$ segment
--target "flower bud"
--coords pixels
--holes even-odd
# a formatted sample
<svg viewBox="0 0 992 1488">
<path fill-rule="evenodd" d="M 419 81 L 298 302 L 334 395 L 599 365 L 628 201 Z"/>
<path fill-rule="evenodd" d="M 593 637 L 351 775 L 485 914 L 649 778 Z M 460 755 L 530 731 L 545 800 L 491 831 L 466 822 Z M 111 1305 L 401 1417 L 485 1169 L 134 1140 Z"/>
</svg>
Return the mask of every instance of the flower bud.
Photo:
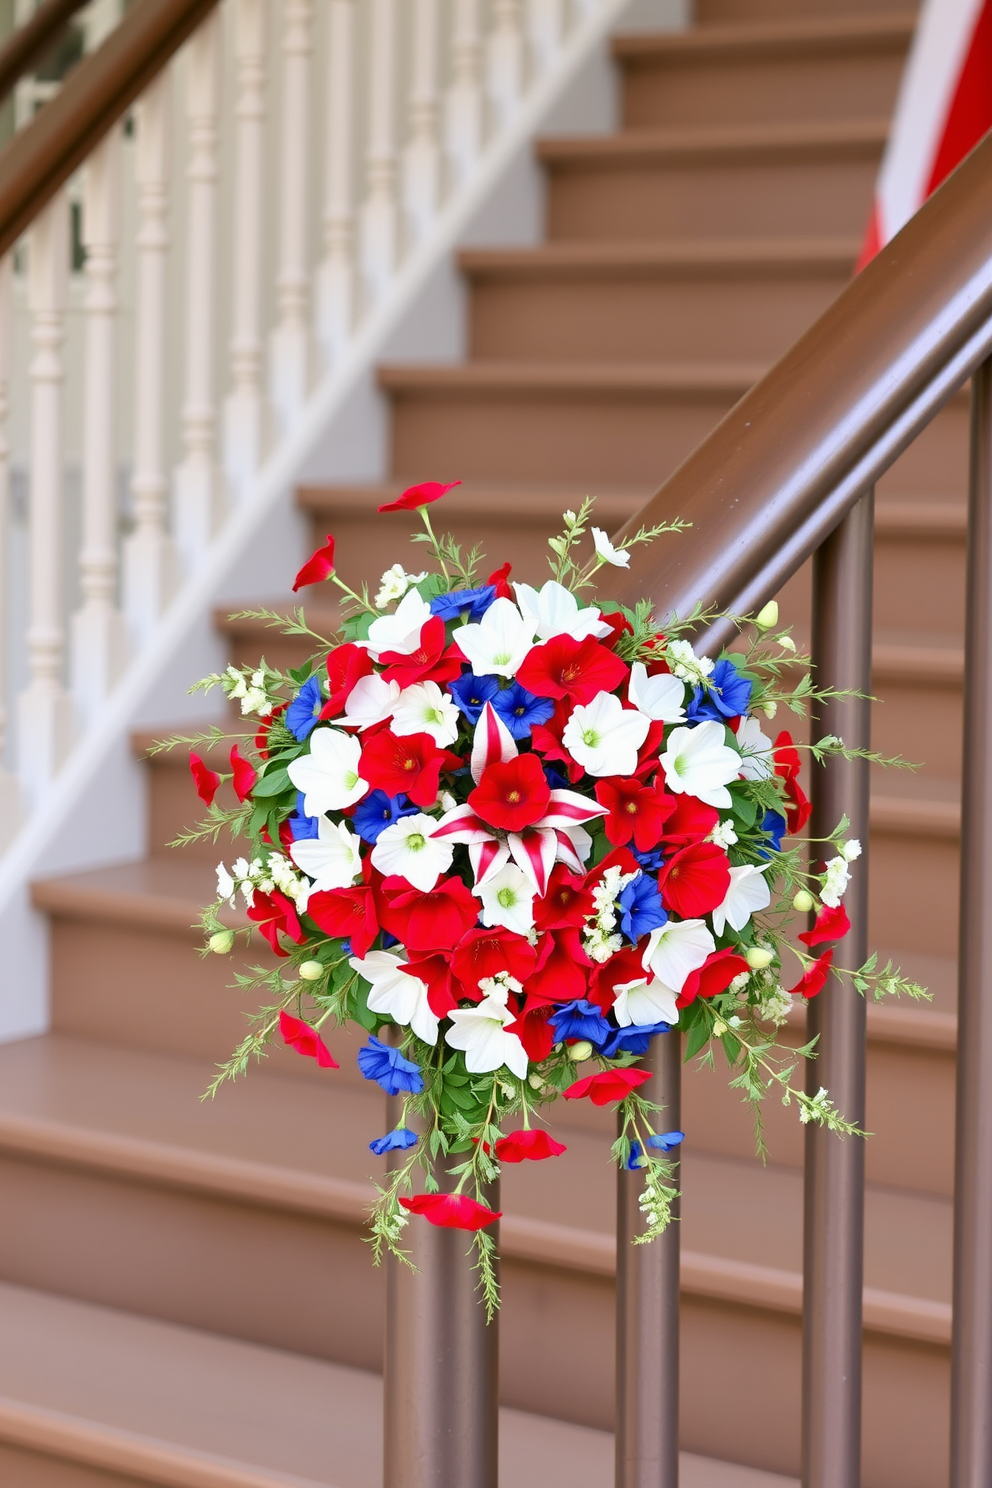
<svg viewBox="0 0 992 1488">
<path fill-rule="evenodd" d="M 544 1080 L 538 1073 L 531 1073 L 528 1077 L 528 1083 L 531 1088 L 536 1091 L 542 1090 L 544 1086 Z"/>
<path fill-rule="evenodd" d="M 771 600 L 763 607 L 755 618 L 755 625 L 762 630 L 772 630 L 778 624 L 779 616 L 779 609 L 777 601 Z"/>
<path fill-rule="evenodd" d="M 745 952 L 745 958 L 749 966 L 754 970 L 762 970 L 769 966 L 774 958 L 773 953 L 764 947 L 752 946 Z"/>
<path fill-rule="evenodd" d="M 212 934 L 207 942 L 210 951 L 217 954 L 228 954 L 234 945 L 235 936 L 233 931 L 225 929 Z"/>
<path fill-rule="evenodd" d="M 812 895 L 805 889 L 800 889 L 793 898 L 793 908 L 800 913 L 808 913 L 813 909 L 815 901 Z"/>
<path fill-rule="evenodd" d="M 325 968 L 322 963 L 316 960 L 308 960 L 300 965 L 298 969 L 298 974 L 300 978 L 306 981 L 317 981 L 323 976 Z"/>
<path fill-rule="evenodd" d="M 578 1040 L 568 1048 L 568 1057 L 572 1062 L 579 1063 L 586 1061 L 591 1057 L 594 1051 L 593 1046 L 588 1040 Z"/>
<path fill-rule="evenodd" d="M 713 1028 L 713 1033 L 715 1037 L 721 1037 L 728 1032 L 728 1026 L 723 1020 L 718 1018 L 714 1023 Z"/>
<path fill-rule="evenodd" d="M 788 651 L 795 653 L 797 649 L 794 640 L 789 635 L 784 635 L 779 638 L 779 644 L 782 649 Z"/>
</svg>

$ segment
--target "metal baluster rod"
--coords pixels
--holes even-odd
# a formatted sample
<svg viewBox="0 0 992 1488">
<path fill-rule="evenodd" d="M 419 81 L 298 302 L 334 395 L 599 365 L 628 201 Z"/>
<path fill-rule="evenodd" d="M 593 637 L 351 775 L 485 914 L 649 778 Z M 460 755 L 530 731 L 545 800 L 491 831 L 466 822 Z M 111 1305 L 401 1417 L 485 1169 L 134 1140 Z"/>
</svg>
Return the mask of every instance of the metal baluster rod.
<svg viewBox="0 0 992 1488">
<path fill-rule="evenodd" d="M 618 1175 L 617 1239 L 616 1488 L 678 1488 L 680 1228 L 676 1203 L 673 1221 L 664 1235 L 649 1244 L 636 1246 L 630 1242 L 645 1226 L 638 1204 L 643 1182 L 640 1173 L 623 1170 Z M 640 1088 L 641 1095 L 665 1108 L 664 1127 L 672 1130 L 680 1125 L 682 1038 L 676 1033 L 656 1037 L 640 1066 L 652 1071 L 652 1079 Z"/>
<path fill-rule="evenodd" d="M 802 1488 L 858 1488 L 860 1472 L 864 1174 L 864 1139 L 842 1138 L 811 1123 L 806 1132 L 805 1170 Z M 871 680 L 873 491 L 866 494 L 818 550 L 814 558 L 813 649 L 815 686 L 869 693 Z M 818 1037 L 817 1056 L 808 1066 L 807 1087 L 812 1094 L 823 1086 L 844 1117 L 864 1125 L 866 1000 L 849 985 L 832 978 L 822 993 L 808 1004 L 807 1037 Z M 850 819 L 850 833 L 867 850 L 869 779 L 867 762 L 835 758 L 813 769 L 812 837 L 824 837 L 835 829 L 843 813 Z M 835 733 L 850 747 L 868 747 L 871 707 L 866 699 L 847 697 L 817 705 L 812 725 L 812 738 Z M 853 969 L 863 964 L 867 953 L 867 855 L 858 859 L 845 900 L 852 930 L 835 949 L 835 964 Z M 813 857 L 823 857 L 824 849 L 817 844 Z"/>
<path fill-rule="evenodd" d="M 985 1488 L 992 1480 L 992 1133 L 992 921 L 988 912 L 992 893 L 992 621 L 992 362 L 985 362 L 973 377 L 966 643 L 966 671 L 962 818 L 957 1101 L 951 1423 L 951 1488 Z"/>
</svg>

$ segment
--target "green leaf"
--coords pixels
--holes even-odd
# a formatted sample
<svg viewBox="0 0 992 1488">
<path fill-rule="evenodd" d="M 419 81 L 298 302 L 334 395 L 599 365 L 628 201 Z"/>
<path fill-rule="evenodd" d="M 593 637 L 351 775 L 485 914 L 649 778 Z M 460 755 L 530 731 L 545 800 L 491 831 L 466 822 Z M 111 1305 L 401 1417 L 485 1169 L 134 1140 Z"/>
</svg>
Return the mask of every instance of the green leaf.
<svg viewBox="0 0 992 1488">
<path fill-rule="evenodd" d="M 688 1060 L 698 1053 L 705 1045 L 709 1037 L 709 1030 L 708 1025 L 704 1020 L 700 1019 L 688 1030 L 685 1057 Z"/>
<path fill-rule="evenodd" d="M 295 790 L 284 767 L 279 767 L 274 770 L 263 775 L 255 784 L 252 791 L 253 798 L 269 798 L 277 796 L 290 790 Z"/>
</svg>

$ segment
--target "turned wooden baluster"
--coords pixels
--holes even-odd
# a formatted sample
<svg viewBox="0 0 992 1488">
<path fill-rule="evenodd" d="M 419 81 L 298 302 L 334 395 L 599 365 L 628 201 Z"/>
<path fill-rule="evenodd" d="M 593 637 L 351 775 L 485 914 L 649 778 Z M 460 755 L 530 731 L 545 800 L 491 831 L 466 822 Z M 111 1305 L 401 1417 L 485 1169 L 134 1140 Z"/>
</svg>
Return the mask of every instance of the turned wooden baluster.
<svg viewBox="0 0 992 1488">
<path fill-rule="evenodd" d="M 0 260 L 0 850 L 7 845 L 16 831 L 22 818 L 21 793 L 17 779 L 6 767 L 7 691 L 7 653 L 9 618 L 8 600 L 10 573 L 9 547 L 10 503 L 10 443 L 8 425 L 13 323 L 12 310 L 13 278 L 13 255 L 7 252 Z"/>
<path fill-rule="evenodd" d="M 323 222 L 323 257 L 318 276 L 317 303 L 317 330 L 326 364 L 332 366 L 339 360 L 350 337 L 356 316 L 354 251 L 355 243 L 355 211 L 353 169 L 355 114 L 354 57 L 355 0 L 329 0 L 326 106 L 325 203 Z"/>
<path fill-rule="evenodd" d="M 482 53 L 479 0 L 453 0 L 451 31 L 451 61 L 452 81 L 445 98 L 445 149 L 452 175 L 458 183 L 467 177 L 481 150 L 484 136 L 484 98 L 482 84 Z"/>
<path fill-rule="evenodd" d="M 438 0 L 414 0 L 412 15 L 413 28 L 410 103 L 410 140 L 404 155 L 404 202 L 410 238 L 416 242 L 429 230 L 438 208 L 441 190 L 439 133 L 438 48 Z"/>
<path fill-rule="evenodd" d="M 561 47 L 565 32 L 566 10 L 564 0 L 530 0 L 529 11 L 529 28 L 531 48 L 537 71 L 542 70 L 553 63 Z"/>
<path fill-rule="evenodd" d="M 524 41 L 520 0 L 494 0 L 494 27 L 487 46 L 487 81 L 490 103 L 496 123 L 501 125 L 506 123 L 512 115 L 523 89 L 524 67 Z"/>
<path fill-rule="evenodd" d="M 279 427 L 284 431 L 292 427 L 304 404 L 308 387 L 309 301 L 307 240 L 309 189 L 309 92 L 312 46 L 313 0 L 286 0 L 283 11 L 283 72 L 279 223 L 279 252 L 277 282 L 278 318 L 271 345 L 271 396 Z"/>
<path fill-rule="evenodd" d="M 399 232 L 397 197 L 396 123 L 396 17 L 394 0 L 371 0 L 370 64 L 368 145 L 366 158 L 368 188 L 361 219 L 361 247 L 362 269 L 368 299 L 374 303 L 390 283 L 398 258 Z"/>
</svg>

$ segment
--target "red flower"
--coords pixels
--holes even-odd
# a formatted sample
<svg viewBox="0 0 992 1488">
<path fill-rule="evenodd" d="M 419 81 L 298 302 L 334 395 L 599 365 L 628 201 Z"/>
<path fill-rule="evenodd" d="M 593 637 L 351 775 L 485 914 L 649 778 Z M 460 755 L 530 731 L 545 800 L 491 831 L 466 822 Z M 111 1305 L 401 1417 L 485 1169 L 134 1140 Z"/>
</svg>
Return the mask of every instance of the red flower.
<svg viewBox="0 0 992 1488">
<path fill-rule="evenodd" d="M 399 1204 L 411 1213 L 422 1216 L 436 1226 L 467 1230 L 478 1230 L 502 1218 L 502 1211 L 495 1212 L 476 1202 L 466 1195 L 444 1194 L 421 1194 L 410 1197 L 400 1197 Z"/>
<path fill-rule="evenodd" d="M 325 934 L 350 940 L 355 957 L 365 957 L 379 930 L 375 901 L 375 893 L 369 883 L 353 887 L 318 892 L 309 897 L 306 913 Z"/>
<path fill-rule="evenodd" d="M 826 982 L 833 959 L 833 949 L 828 949 L 808 968 L 800 980 L 791 990 L 793 995 L 801 995 L 805 998 L 809 999 L 819 994 Z"/>
<path fill-rule="evenodd" d="M 410 952 L 450 951 L 477 921 L 479 903 L 461 879 L 453 875 L 440 881 L 426 894 L 411 888 L 401 878 L 387 878 L 383 885 L 383 900 L 379 912 L 380 923 L 390 933 L 395 935 Z"/>
<path fill-rule="evenodd" d="M 397 500 L 377 507 L 379 513 L 401 510 L 413 510 L 436 501 L 453 488 L 461 484 L 461 480 L 445 484 L 434 481 L 427 481 L 407 488 Z"/>
<path fill-rule="evenodd" d="M 676 807 L 665 824 L 663 840 L 676 846 L 702 843 L 719 821 L 719 812 L 714 808 L 685 793 L 676 797 Z"/>
<path fill-rule="evenodd" d="M 550 789 L 537 755 L 532 752 L 489 765 L 484 771 L 478 785 L 468 796 L 468 803 L 487 825 L 518 833 L 539 821 L 546 813 L 550 800 Z"/>
<path fill-rule="evenodd" d="M 637 849 L 646 852 L 654 848 L 660 840 L 664 823 L 675 809 L 676 798 L 644 785 L 638 780 L 612 777 L 597 782 L 595 790 L 596 798 L 610 813 L 605 822 L 605 830 L 608 840 L 615 845 L 624 845 L 633 840 Z"/>
<path fill-rule="evenodd" d="M 790 734 L 783 730 L 776 738 L 772 751 L 775 762 L 775 772 L 785 783 L 785 812 L 789 834 L 795 834 L 802 830 L 811 815 L 812 805 L 799 785 L 800 759 Z"/>
<path fill-rule="evenodd" d="M 502 1163 L 519 1163 L 524 1160 L 540 1160 L 561 1155 L 567 1150 L 566 1145 L 555 1140 L 543 1129 L 526 1130 L 520 1129 L 498 1139 L 495 1145 L 496 1156 Z"/>
<path fill-rule="evenodd" d="M 267 760 L 269 756 L 268 745 L 268 737 L 272 724 L 278 716 L 285 712 L 288 706 L 285 701 L 275 706 L 269 715 L 261 720 L 253 741 L 254 748 L 263 760 Z"/>
<path fill-rule="evenodd" d="M 533 900 L 535 927 L 540 931 L 582 926 L 588 916 L 594 912 L 595 906 L 591 890 L 586 885 L 586 879 L 572 874 L 561 864 L 557 864 L 552 871 L 546 892 L 542 898 Z"/>
<path fill-rule="evenodd" d="M 650 1078 L 650 1071 L 632 1068 L 625 1068 L 605 1071 L 585 1077 L 574 1083 L 563 1092 L 564 1099 L 577 1099 L 588 1096 L 594 1105 L 603 1106 L 622 1099 Z"/>
<path fill-rule="evenodd" d="M 289 1014 L 284 1009 L 280 1011 L 279 1021 L 280 1031 L 286 1043 L 300 1053 L 309 1057 L 314 1057 L 320 1067 L 337 1069 L 339 1066 L 322 1040 L 317 1030 L 304 1021 Z"/>
<path fill-rule="evenodd" d="M 698 997 L 709 998 L 725 991 L 734 977 L 749 970 L 745 959 L 728 948 L 713 952 L 702 965 L 689 974 L 677 999 L 676 1006 L 682 1008 L 689 1006 Z"/>
<path fill-rule="evenodd" d="M 818 916 L 813 929 L 799 934 L 798 939 L 811 947 L 824 942 L 838 942 L 849 933 L 851 927 L 847 912 L 842 904 L 835 907 L 824 907 Z"/>
<path fill-rule="evenodd" d="M 462 670 L 463 658 L 455 645 L 446 646 L 445 623 L 439 616 L 433 616 L 422 625 L 418 649 L 409 654 L 392 651 L 383 652 L 379 659 L 383 666 L 383 676 L 387 682 L 397 681 L 403 689 L 423 681 L 447 682 L 458 676 Z"/>
<path fill-rule="evenodd" d="M 648 976 L 642 964 L 643 945 L 639 947 L 624 947 L 605 962 L 597 965 L 591 974 L 588 1000 L 599 1006 L 604 1013 L 608 1013 L 616 999 L 616 988 L 618 984 L 635 982 Z"/>
<path fill-rule="evenodd" d="M 218 774 L 208 768 L 198 754 L 191 752 L 189 758 L 190 769 L 198 795 L 203 802 L 209 806 L 213 800 L 220 783 L 220 778 Z"/>
<path fill-rule="evenodd" d="M 547 1058 L 552 1049 L 554 1041 L 554 1031 L 550 1021 L 551 1011 L 550 1006 L 540 1006 L 532 1009 L 518 1016 L 513 1026 L 513 1030 L 519 1038 L 528 1056 L 529 1061 L 536 1064 Z"/>
<path fill-rule="evenodd" d="M 274 890 L 269 896 L 255 890 L 253 906 L 247 912 L 248 918 L 255 923 L 277 956 L 284 957 L 289 954 L 279 945 L 278 934 L 282 933 L 297 944 L 304 944 L 305 938 L 294 905 L 280 890 Z"/>
<path fill-rule="evenodd" d="M 586 969 L 592 964 L 582 947 L 579 930 L 573 926 L 545 932 L 539 942 L 536 969 L 524 984 L 529 1011 L 539 1005 L 585 997 L 587 986 Z"/>
<path fill-rule="evenodd" d="M 505 562 L 501 567 L 490 574 L 486 582 L 495 588 L 495 598 L 502 598 L 515 599 L 509 583 L 509 577 L 512 566 L 509 562 Z"/>
<path fill-rule="evenodd" d="M 577 641 L 567 635 L 560 635 L 532 649 L 518 669 L 516 679 L 522 686 L 538 696 L 555 699 L 567 697 L 580 704 L 589 703 L 601 691 L 613 692 L 630 673 L 626 664 L 593 637 Z"/>
<path fill-rule="evenodd" d="M 525 938 L 501 927 L 480 928 L 465 933 L 454 951 L 451 968 L 464 987 L 468 996 L 475 996 L 481 979 L 490 978 L 503 971 L 522 983 L 534 970 L 537 958 L 536 951 Z"/>
<path fill-rule="evenodd" d="M 730 885 L 730 867 L 726 852 L 715 844 L 702 842 L 681 849 L 669 860 L 659 875 L 659 887 L 664 907 L 683 919 L 698 918 L 707 914 L 723 902 Z"/>
<path fill-rule="evenodd" d="M 383 789 L 390 797 L 404 792 L 419 806 L 428 807 L 433 805 L 438 795 L 440 770 L 458 768 L 462 763 L 457 757 L 439 748 L 430 734 L 420 733 L 398 737 L 387 728 L 365 739 L 360 764 L 361 777 L 374 789 Z"/>
<path fill-rule="evenodd" d="M 432 1012 L 439 1018 L 443 1018 L 456 1007 L 465 993 L 451 971 L 449 958 L 444 954 L 439 952 L 429 955 L 411 956 L 410 962 L 398 968 L 403 972 L 424 982 L 428 987 L 427 999 Z"/>
<path fill-rule="evenodd" d="M 243 803 L 250 793 L 255 783 L 257 777 L 254 769 L 250 763 L 241 756 L 236 743 L 230 751 L 230 761 L 233 772 L 233 786 L 239 802 Z"/>
<path fill-rule="evenodd" d="M 349 642 L 336 647 L 327 656 L 326 664 L 329 686 L 329 696 L 320 713 L 320 719 L 330 719 L 340 714 L 356 683 L 362 678 L 373 673 L 373 664 L 367 650 Z"/>
<path fill-rule="evenodd" d="M 563 699 L 557 701 L 553 715 L 545 724 L 532 724 L 531 735 L 533 749 L 546 760 L 560 762 L 565 766 L 570 782 L 574 784 L 584 775 L 584 768 L 573 759 L 562 743 L 562 734 L 572 712 L 571 702 Z"/>
<path fill-rule="evenodd" d="M 334 569 L 334 554 L 335 544 L 333 536 L 327 534 L 324 547 L 315 551 L 298 572 L 292 586 L 293 592 L 297 592 L 302 587 L 326 580 Z"/>
</svg>

